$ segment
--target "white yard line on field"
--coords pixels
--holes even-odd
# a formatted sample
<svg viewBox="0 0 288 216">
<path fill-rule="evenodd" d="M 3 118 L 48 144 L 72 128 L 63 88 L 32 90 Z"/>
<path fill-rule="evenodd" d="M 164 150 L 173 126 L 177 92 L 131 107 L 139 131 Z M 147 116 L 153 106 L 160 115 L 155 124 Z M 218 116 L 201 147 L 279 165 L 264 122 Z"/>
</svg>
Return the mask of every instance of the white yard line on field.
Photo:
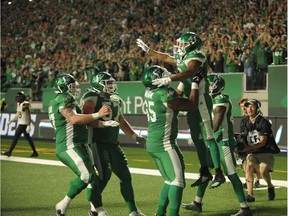
<svg viewBox="0 0 288 216">
<path fill-rule="evenodd" d="M 62 163 L 63 162 L 52 160 L 40 159 L 30 158 L 14 157 L 9 157 L 1 155 L 0 159 L 4 161 L 20 162 L 34 164 L 48 165 L 61 166 L 67 166 Z M 138 174 L 150 175 L 155 176 L 161 176 L 159 171 L 158 170 L 150 169 L 134 168 L 130 168 L 131 173 Z M 288 187 L 287 181 L 278 180 L 274 180 L 273 178 L 272 182 L 274 186 L 283 187 Z M 185 173 L 185 178 L 188 179 L 198 179 L 199 175 L 200 174 L 192 173 Z M 261 181 L 261 185 L 267 185 L 265 181 L 262 178 Z M 243 183 L 245 180 L 244 178 L 240 178 Z M 226 181 L 229 182 L 229 180 L 226 176 Z"/>
</svg>

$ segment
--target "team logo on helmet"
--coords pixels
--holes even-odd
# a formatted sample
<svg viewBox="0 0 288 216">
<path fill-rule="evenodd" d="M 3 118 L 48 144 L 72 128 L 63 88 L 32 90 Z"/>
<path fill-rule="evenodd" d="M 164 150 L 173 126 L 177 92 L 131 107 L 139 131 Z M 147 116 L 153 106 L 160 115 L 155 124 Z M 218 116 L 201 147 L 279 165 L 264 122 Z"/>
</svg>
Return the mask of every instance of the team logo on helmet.
<svg viewBox="0 0 288 216">
<path fill-rule="evenodd" d="M 211 95 L 215 95 L 220 93 L 220 92 L 224 90 L 225 86 L 225 81 L 220 75 L 213 73 L 211 75 L 210 73 L 207 77 L 209 84 L 209 92 Z"/>
<path fill-rule="evenodd" d="M 156 85 L 155 87 L 152 83 L 153 80 L 161 78 L 167 77 L 171 74 L 166 70 L 168 69 L 161 67 L 157 65 L 155 65 L 150 67 L 149 67 L 146 69 L 145 70 L 142 77 L 142 82 L 145 87 L 149 89 L 154 89 L 158 87 Z"/>
<path fill-rule="evenodd" d="M 101 92 L 110 94 L 114 94 L 117 90 L 117 86 L 115 82 L 115 80 L 109 73 L 105 72 L 100 72 L 98 73 L 92 77 L 91 81 L 91 85 L 94 91 L 95 90 L 97 92 L 101 93 Z"/>
</svg>

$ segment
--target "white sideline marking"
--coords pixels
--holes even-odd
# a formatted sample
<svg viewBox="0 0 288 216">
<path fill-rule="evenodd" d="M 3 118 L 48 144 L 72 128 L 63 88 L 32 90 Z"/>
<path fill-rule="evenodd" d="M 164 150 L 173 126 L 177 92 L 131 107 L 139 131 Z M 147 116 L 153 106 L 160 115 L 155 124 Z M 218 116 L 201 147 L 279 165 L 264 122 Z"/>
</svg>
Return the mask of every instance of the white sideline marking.
<svg viewBox="0 0 288 216">
<path fill-rule="evenodd" d="M 15 156 L 9 157 L 1 155 L 0 159 L 4 161 L 21 162 L 26 163 L 37 164 L 46 165 L 63 166 L 67 166 L 62 163 L 62 162 L 54 160 L 39 159 L 31 158 L 13 157 Z M 140 174 L 156 176 L 161 176 L 160 172 L 157 170 L 151 169 L 133 168 L 129 168 L 131 172 L 132 173 L 136 174 Z M 272 180 L 273 185 L 277 187 L 288 187 L 287 181 L 277 180 Z M 190 173 L 185 173 L 185 178 L 188 179 L 198 179 L 199 175 L 200 174 Z M 261 178 L 261 185 L 267 185 L 265 181 Z M 244 183 L 245 179 L 241 177 L 241 181 Z M 228 178 L 226 176 L 226 182 L 230 182 Z"/>
</svg>

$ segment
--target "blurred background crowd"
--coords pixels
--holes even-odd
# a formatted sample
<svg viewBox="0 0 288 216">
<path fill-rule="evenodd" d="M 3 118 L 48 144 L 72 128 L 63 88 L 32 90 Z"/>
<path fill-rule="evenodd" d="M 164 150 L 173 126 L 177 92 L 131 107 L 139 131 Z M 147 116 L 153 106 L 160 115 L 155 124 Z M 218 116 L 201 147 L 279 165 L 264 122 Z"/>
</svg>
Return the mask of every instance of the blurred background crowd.
<svg viewBox="0 0 288 216">
<path fill-rule="evenodd" d="M 210 72 L 222 73 L 243 72 L 247 77 L 247 90 L 266 89 L 265 80 L 269 65 L 287 64 L 287 19 L 286 14 L 287 2 L 274 0 L 223 0 L 219 1 L 207 0 L 156 0 L 152 1 L 140 0 L 107 0 L 103 1 L 87 0 L 32 0 L 12 1 L 1 0 L 1 92 L 5 92 L 8 88 L 15 87 L 32 88 L 33 100 L 41 101 L 42 89 L 51 86 L 54 78 L 60 73 L 70 73 L 80 82 L 88 82 L 94 73 L 105 70 L 112 74 L 117 81 L 134 81 L 140 79 L 145 66 L 158 63 L 148 58 L 137 46 L 135 41 L 139 37 L 152 48 L 172 54 L 176 39 L 184 32 L 193 31 L 199 35 L 204 43 L 203 47 L 209 60 Z M 177 69 L 164 65 L 171 73 Z"/>
</svg>

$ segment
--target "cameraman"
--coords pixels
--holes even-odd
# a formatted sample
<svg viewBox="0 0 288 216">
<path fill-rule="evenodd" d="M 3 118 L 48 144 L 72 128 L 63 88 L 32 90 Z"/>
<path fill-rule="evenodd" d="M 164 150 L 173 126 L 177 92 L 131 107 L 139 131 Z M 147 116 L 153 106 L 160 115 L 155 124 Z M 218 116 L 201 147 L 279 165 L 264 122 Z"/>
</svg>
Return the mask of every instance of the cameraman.
<svg viewBox="0 0 288 216">
<path fill-rule="evenodd" d="M 241 109 L 243 115 L 243 119 L 245 118 L 250 118 L 248 117 L 246 109 L 245 104 L 248 100 L 248 98 L 246 97 L 244 97 L 240 99 L 239 103 L 238 103 Z M 246 171 L 247 161 L 246 159 L 247 155 L 246 151 L 245 153 L 244 153 L 237 152 L 239 157 L 241 158 L 242 162 L 242 168 L 246 176 L 245 169 Z M 256 178 L 254 184 L 254 188 L 259 188 L 260 186 L 260 179 L 261 177 L 259 171 L 259 167 L 255 167 L 254 172 L 256 174 Z M 240 143 L 238 144 L 242 143 L 241 147 L 240 148 L 236 148 L 239 149 L 244 148 L 245 144 L 244 142 L 245 138 L 244 136 L 242 139 L 242 137 L 241 133 L 237 140 L 241 139 Z M 247 187 L 246 181 L 243 185 L 244 188 L 248 188 Z M 242 120 L 242 122 L 246 122 L 243 120 Z M 241 128 L 240 129 L 241 131 Z M 244 140 L 243 139 L 244 138 Z"/>
<path fill-rule="evenodd" d="M 263 179 L 267 182 L 268 188 L 268 200 L 275 200 L 275 192 L 273 184 L 271 182 L 271 177 L 269 172 L 273 171 L 274 161 L 274 154 L 279 153 L 280 150 L 275 142 L 269 120 L 262 116 L 262 113 L 260 109 L 261 104 L 258 100 L 254 99 L 249 99 L 245 104 L 246 109 L 247 113 L 247 117 L 242 119 L 240 133 L 244 135 L 245 140 L 247 144 L 240 152 L 247 152 L 248 154 L 246 159 L 247 161 L 246 174 L 246 178 L 248 194 L 246 197 L 247 202 L 253 202 L 256 200 L 253 196 L 253 172 L 255 167 L 259 168 L 260 173 Z"/>
</svg>

